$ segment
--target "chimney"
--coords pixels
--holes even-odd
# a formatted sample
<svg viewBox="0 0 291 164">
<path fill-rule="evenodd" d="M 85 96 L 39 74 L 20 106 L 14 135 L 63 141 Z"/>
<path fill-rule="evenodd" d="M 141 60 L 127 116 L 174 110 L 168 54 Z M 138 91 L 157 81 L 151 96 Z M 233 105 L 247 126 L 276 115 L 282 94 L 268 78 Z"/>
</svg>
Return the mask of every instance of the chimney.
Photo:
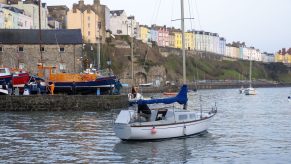
<svg viewBox="0 0 291 164">
<path fill-rule="evenodd" d="M 83 6 L 84 4 L 84 0 L 80 0 L 79 2 L 79 6 Z"/>
<path fill-rule="evenodd" d="M 94 0 L 94 5 L 100 5 L 100 0 Z"/>
<path fill-rule="evenodd" d="M 282 55 L 285 55 L 286 53 L 286 48 L 283 48 L 282 51 Z"/>
</svg>

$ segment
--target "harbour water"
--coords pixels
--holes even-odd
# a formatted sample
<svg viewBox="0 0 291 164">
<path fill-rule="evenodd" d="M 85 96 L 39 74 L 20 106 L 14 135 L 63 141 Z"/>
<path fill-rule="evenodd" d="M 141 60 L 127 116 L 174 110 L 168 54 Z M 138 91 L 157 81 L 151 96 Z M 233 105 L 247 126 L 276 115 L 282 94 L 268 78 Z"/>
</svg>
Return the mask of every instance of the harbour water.
<svg viewBox="0 0 291 164">
<path fill-rule="evenodd" d="M 207 133 L 186 138 L 181 138 L 149 142 L 124 142 L 119 140 L 114 134 L 112 130 L 112 123 L 119 110 L 114 110 L 102 112 L 28 112 L 24 113 L 0 112 L 0 163 L 257 163 L 291 163 L 291 103 L 287 99 L 291 92 L 291 88 L 257 88 L 257 96 L 250 96 L 240 95 L 238 89 L 212 90 L 202 90 L 198 93 L 203 96 L 206 104 L 213 104 L 217 101 L 218 113 Z M 194 95 L 189 96 L 190 103 L 189 106 L 196 104 L 200 96 Z"/>
</svg>

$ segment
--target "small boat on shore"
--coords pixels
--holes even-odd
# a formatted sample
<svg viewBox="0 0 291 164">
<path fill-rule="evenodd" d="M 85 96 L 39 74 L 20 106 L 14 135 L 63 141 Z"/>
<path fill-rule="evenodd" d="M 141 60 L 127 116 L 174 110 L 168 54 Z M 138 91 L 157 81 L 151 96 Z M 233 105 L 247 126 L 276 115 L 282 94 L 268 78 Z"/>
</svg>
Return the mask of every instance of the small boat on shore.
<svg viewBox="0 0 291 164">
<path fill-rule="evenodd" d="M 20 71 L 16 70 L 13 70 L 9 68 L 0 68 L 0 85 L 7 84 L 11 82 L 12 80 L 13 87 L 17 87 L 21 88 L 25 87 L 23 86 L 28 83 L 31 77 L 29 73 L 21 70 Z"/>
<path fill-rule="evenodd" d="M 13 88 L 17 88 L 19 89 L 19 93 L 22 94 L 24 91 L 25 86 L 30 92 L 32 94 L 38 93 L 40 88 L 40 92 L 45 93 L 46 91 L 46 85 L 44 82 L 44 80 L 25 71 L 21 70 L 6 68 L 0 68 L 0 89 L 3 89 L 2 93 L 6 94 L 6 90 L 8 93 L 8 86 L 12 81 L 12 86 Z M 39 84 L 39 85 L 37 84 L 38 82 Z"/>
<path fill-rule="evenodd" d="M 38 76 L 43 78 L 46 79 L 49 85 L 54 84 L 55 88 L 53 93 L 77 94 L 107 94 L 111 91 L 112 91 L 115 85 L 117 80 L 116 76 L 110 74 L 108 75 L 103 75 L 98 72 L 76 73 L 54 73 L 56 69 L 56 67 L 46 66 L 39 65 L 38 68 L 39 71 Z"/>
</svg>

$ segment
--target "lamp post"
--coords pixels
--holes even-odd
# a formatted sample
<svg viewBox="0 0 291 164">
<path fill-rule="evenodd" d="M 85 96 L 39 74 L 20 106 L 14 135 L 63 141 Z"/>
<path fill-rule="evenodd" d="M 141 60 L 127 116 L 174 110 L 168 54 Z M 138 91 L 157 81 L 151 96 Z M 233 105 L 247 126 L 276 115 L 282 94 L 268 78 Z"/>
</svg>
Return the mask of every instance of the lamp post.
<svg viewBox="0 0 291 164">
<path fill-rule="evenodd" d="M 96 65 L 96 61 L 94 55 L 93 56 L 93 67 L 97 66 Z M 92 53 L 93 55 L 94 53 L 94 49 L 92 45 L 91 45 L 90 49 Z M 90 67 L 91 69 L 91 66 Z"/>
</svg>

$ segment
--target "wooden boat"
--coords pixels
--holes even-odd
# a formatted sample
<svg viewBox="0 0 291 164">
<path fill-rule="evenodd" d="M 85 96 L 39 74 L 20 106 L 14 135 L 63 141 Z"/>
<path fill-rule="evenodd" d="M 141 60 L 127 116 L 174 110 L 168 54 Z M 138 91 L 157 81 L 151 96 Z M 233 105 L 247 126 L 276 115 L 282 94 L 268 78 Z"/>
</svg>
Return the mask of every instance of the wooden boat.
<svg viewBox="0 0 291 164">
<path fill-rule="evenodd" d="M 78 94 L 106 94 L 108 93 L 113 89 L 116 82 L 116 76 L 112 75 L 103 76 L 99 73 L 98 72 L 92 73 L 54 73 L 56 69 L 56 67 L 38 65 L 38 76 L 43 78 L 46 79 L 50 86 L 53 82 L 55 86 L 54 93 Z"/>
</svg>

